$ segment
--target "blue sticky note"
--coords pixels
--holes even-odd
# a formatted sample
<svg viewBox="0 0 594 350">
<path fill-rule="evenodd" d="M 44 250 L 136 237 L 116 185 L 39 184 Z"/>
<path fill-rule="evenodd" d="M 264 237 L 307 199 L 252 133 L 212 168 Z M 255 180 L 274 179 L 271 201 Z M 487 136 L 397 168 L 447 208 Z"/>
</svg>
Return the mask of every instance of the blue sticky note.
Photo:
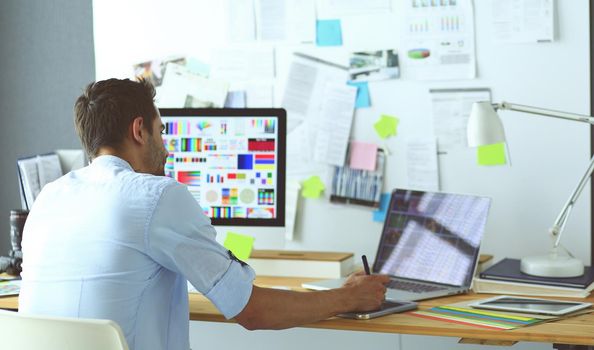
<svg viewBox="0 0 594 350">
<path fill-rule="evenodd" d="M 390 193 L 382 193 L 380 199 L 380 208 L 377 210 L 373 212 L 373 221 L 378 222 L 384 222 L 386 217 L 389 205 L 390 197 Z"/>
<path fill-rule="evenodd" d="M 355 108 L 363 108 L 371 106 L 369 92 L 368 82 L 364 81 L 359 82 L 355 81 L 350 81 L 346 84 L 357 87 L 357 91 L 355 104 Z"/>
<path fill-rule="evenodd" d="M 340 20 L 317 20 L 316 25 L 316 42 L 317 46 L 342 46 L 342 39 L 341 24 Z"/>
</svg>

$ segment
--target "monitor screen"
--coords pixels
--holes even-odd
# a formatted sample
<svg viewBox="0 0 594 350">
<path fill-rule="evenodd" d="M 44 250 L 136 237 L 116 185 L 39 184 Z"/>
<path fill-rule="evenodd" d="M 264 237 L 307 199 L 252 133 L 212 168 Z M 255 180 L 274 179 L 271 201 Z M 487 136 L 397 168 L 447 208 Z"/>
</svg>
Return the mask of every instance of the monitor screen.
<svg viewBox="0 0 594 350">
<path fill-rule="evenodd" d="M 391 275 L 397 277 L 461 286 L 470 285 L 478 256 L 480 243 L 484 232 L 491 200 L 487 197 L 437 192 L 430 192 L 396 189 L 392 194 L 374 266 L 374 272 Z"/>
<path fill-rule="evenodd" d="M 207 216 L 211 217 L 213 225 L 254 226 L 284 226 L 285 184 L 286 113 L 284 109 L 206 109 L 185 108 L 181 109 L 160 109 L 161 118 L 164 125 L 163 142 L 169 154 L 165 167 L 165 174 L 186 185 Z"/>
</svg>

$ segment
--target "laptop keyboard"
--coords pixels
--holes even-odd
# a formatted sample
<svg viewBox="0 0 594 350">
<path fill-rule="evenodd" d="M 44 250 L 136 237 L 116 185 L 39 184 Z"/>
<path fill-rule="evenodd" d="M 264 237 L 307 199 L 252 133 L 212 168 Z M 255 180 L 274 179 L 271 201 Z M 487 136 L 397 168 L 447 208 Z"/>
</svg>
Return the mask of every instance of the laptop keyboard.
<svg viewBox="0 0 594 350">
<path fill-rule="evenodd" d="M 420 292 L 429 292 L 446 289 L 448 288 L 441 286 L 430 285 L 413 282 L 407 281 L 396 280 L 392 280 L 387 286 L 388 288 L 413 292 L 419 293 Z"/>
</svg>

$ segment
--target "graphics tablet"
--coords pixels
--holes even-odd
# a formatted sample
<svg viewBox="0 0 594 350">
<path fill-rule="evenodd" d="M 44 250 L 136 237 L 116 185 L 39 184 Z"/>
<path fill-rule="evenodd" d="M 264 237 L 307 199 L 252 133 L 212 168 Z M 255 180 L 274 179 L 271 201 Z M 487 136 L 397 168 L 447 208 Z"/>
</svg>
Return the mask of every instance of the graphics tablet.
<svg viewBox="0 0 594 350">
<path fill-rule="evenodd" d="M 475 308 L 496 310 L 549 315 L 563 315 L 586 308 L 591 307 L 591 303 L 545 299 L 532 298 L 509 296 L 504 295 L 492 298 L 480 300 L 474 303 L 469 304 L 470 306 Z"/>
<path fill-rule="evenodd" d="M 374 318 L 385 315 L 400 312 L 416 309 L 418 303 L 407 301 L 390 301 L 388 300 L 383 302 L 382 306 L 377 310 L 362 312 L 353 312 L 345 313 L 337 315 L 338 317 L 347 318 L 360 319 L 362 320 Z"/>
</svg>

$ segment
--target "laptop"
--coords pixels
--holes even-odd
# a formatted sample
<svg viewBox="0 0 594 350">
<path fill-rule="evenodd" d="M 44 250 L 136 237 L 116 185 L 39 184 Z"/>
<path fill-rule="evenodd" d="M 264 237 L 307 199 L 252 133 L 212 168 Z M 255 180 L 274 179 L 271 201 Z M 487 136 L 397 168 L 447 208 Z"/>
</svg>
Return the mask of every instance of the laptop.
<svg viewBox="0 0 594 350">
<path fill-rule="evenodd" d="M 490 198 L 471 195 L 399 189 L 395 189 L 392 193 L 373 267 L 373 273 L 390 275 L 391 280 L 386 295 L 386 299 L 415 301 L 462 293 L 469 291 L 478 262 L 480 243 L 484 232 L 490 205 Z M 337 288 L 343 285 L 345 278 L 306 283 L 302 284 L 303 288 L 318 290 Z"/>
</svg>

